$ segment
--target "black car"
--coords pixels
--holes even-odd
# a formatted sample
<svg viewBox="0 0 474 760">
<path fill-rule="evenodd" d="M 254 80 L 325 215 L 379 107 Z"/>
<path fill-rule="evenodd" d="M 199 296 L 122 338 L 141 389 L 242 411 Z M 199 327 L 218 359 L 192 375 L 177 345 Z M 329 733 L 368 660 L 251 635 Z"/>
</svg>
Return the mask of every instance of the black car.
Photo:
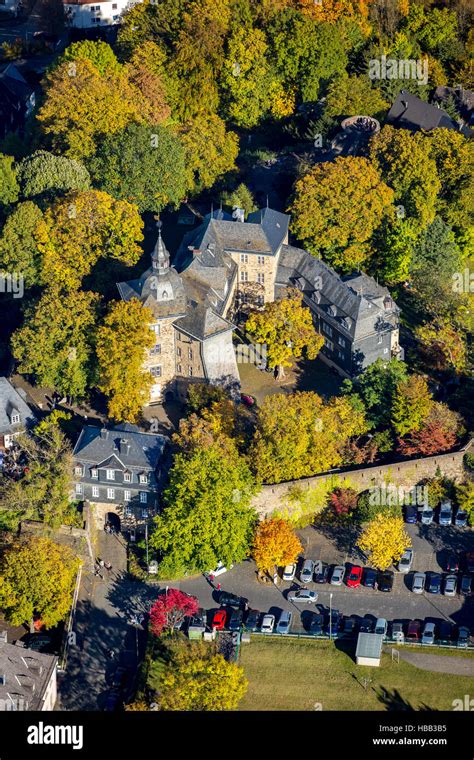
<svg viewBox="0 0 474 760">
<path fill-rule="evenodd" d="M 246 610 L 248 607 L 248 599 L 231 593 L 222 591 L 219 596 L 219 605 L 224 606 L 236 607 L 240 609 Z"/>
<path fill-rule="evenodd" d="M 342 631 L 342 635 L 347 638 L 353 637 L 357 632 L 357 619 L 353 616 L 349 616 L 344 618 L 344 622 Z"/>
<path fill-rule="evenodd" d="M 468 573 L 474 573 L 474 552 L 466 552 L 464 559 L 465 565 L 465 567 Z"/>
<path fill-rule="evenodd" d="M 377 577 L 377 573 L 375 569 L 369 568 L 364 568 L 363 572 L 362 583 L 365 587 L 375 588 Z"/>
<path fill-rule="evenodd" d="M 230 618 L 228 623 L 228 627 L 230 631 L 239 631 L 242 625 L 243 621 L 243 611 L 240 609 L 233 609 L 231 613 Z"/>
<path fill-rule="evenodd" d="M 379 572 L 377 578 L 377 587 L 379 591 L 385 592 L 389 592 L 392 590 L 394 581 L 394 573 L 388 570 L 387 571 Z"/>
<path fill-rule="evenodd" d="M 364 617 L 361 622 L 359 628 L 359 632 L 362 633 L 372 633 L 374 629 L 374 621 L 372 618 L 368 617 Z"/>
<path fill-rule="evenodd" d="M 450 621 L 444 620 L 438 625 L 438 639 L 439 643 L 448 644 L 452 642 L 453 637 L 454 625 Z"/>
<path fill-rule="evenodd" d="M 329 565 L 323 562 L 320 572 L 314 573 L 314 582 L 319 583 L 326 583 L 328 580 L 330 569 Z"/>
<path fill-rule="evenodd" d="M 258 629 L 261 616 L 261 611 L 254 609 L 250 609 L 247 614 L 244 625 L 247 631 L 253 632 Z"/>
<path fill-rule="evenodd" d="M 460 590 L 459 588 L 461 594 L 466 596 L 471 595 L 472 591 L 472 582 L 473 580 L 471 575 L 464 574 L 461 578 L 460 585 Z"/>
<path fill-rule="evenodd" d="M 430 573 L 428 577 L 428 581 L 426 585 L 426 589 L 429 593 L 438 594 L 441 592 L 441 575 L 437 573 Z"/>
<path fill-rule="evenodd" d="M 328 613 L 325 629 L 325 633 L 330 634 L 333 638 L 337 637 L 338 633 L 341 624 L 342 616 L 338 609 L 333 609 L 330 616 Z"/>
<path fill-rule="evenodd" d="M 309 627 L 309 632 L 315 635 L 322 635 L 324 631 L 324 616 L 321 614 L 313 613 Z"/>
<path fill-rule="evenodd" d="M 413 524 L 417 522 L 418 515 L 418 511 L 416 507 L 414 506 L 406 506 L 405 511 L 405 519 L 406 523 Z"/>
<path fill-rule="evenodd" d="M 459 559 L 457 555 L 453 553 L 448 555 L 446 562 L 446 570 L 451 573 L 457 573 L 459 569 Z"/>
</svg>

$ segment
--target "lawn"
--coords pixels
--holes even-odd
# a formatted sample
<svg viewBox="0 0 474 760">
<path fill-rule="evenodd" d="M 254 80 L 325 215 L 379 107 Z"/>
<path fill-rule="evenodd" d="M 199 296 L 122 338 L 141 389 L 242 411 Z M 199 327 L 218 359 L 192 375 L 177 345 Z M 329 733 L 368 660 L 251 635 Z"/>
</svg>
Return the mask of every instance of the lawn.
<svg viewBox="0 0 474 760">
<path fill-rule="evenodd" d="M 298 639 L 274 640 L 252 637 L 251 644 L 242 644 L 240 662 L 249 681 L 249 690 L 240 705 L 240 710 L 354 710 L 358 711 L 412 709 L 452 710 L 452 701 L 471 693 L 474 687 L 474 679 L 470 677 L 449 675 L 424 671 L 400 660 L 400 664 L 392 662 L 389 654 L 384 654 L 379 668 L 357 666 L 349 653 L 328 642 Z M 364 678 L 371 680 L 364 689 Z"/>
</svg>

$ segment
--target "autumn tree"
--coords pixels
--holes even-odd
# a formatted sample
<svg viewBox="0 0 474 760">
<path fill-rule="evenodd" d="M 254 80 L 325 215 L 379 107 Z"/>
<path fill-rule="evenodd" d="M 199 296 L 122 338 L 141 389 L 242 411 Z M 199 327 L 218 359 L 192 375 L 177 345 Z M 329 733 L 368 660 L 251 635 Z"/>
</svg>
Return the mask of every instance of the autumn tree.
<svg viewBox="0 0 474 760">
<path fill-rule="evenodd" d="M 267 396 L 258 410 L 256 433 L 249 452 L 249 461 L 259 480 L 269 484 L 302 478 L 326 471 L 342 464 L 345 446 L 350 438 L 361 434 L 368 429 L 363 411 L 352 403 L 350 399 L 342 397 L 332 397 L 327 402 L 314 392 L 297 392 L 289 395 L 277 394 Z"/>
<path fill-rule="evenodd" d="M 16 170 L 14 166 L 14 157 L 0 154 L 0 205 L 9 205 L 16 202 L 18 200 L 19 192 L 19 187 L 17 179 Z"/>
<path fill-rule="evenodd" d="M 465 431 L 461 415 L 451 410 L 447 405 L 440 402 L 434 402 L 421 428 L 417 431 L 411 432 L 399 441 L 398 450 L 403 456 L 429 456 L 452 449 L 459 441 Z"/>
<path fill-rule="evenodd" d="M 62 291 L 52 287 L 46 290 L 37 302 L 30 303 L 26 309 L 24 324 L 13 334 L 11 342 L 13 355 L 19 363 L 18 371 L 32 376 L 38 385 L 56 389 L 60 394 L 77 398 L 83 398 L 92 381 L 92 358 L 93 354 L 92 341 L 98 310 L 98 298 L 95 294 L 81 291 L 75 292 Z"/>
<path fill-rule="evenodd" d="M 240 183 L 233 191 L 223 193 L 221 197 L 224 204 L 234 208 L 237 207 L 243 209 L 246 217 L 258 208 L 255 202 L 252 194 L 248 187 L 244 183 Z"/>
<path fill-rule="evenodd" d="M 110 45 L 101 40 L 88 40 L 86 39 L 71 43 L 56 60 L 50 70 L 51 71 L 57 68 L 66 62 L 87 61 L 93 65 L 102 76 L 110 72 L 118 72 L 120 65 Z"/>
<path fill-rule="evenodd" d="M 117 421 L 135 422 L 148 399 L 152 383 L 152 375 L 143 365 L 146 357 L 146 351 L 152 348 L 155 342 L 154 335 L 150 328 L 153 318 L 151 311 L 136 299 L 126 302 L 120 301 L 111 303 L 102 325 L 98 328 L 96 338 L 96 349 L 98 368 L 98 387 L 108 398 L 108 416 Z"/>
<path fill-rule="evenodd" d="M 187 173 L 184 150 L 179 138 L 162 125 L 148 126 L 133 124 L 121 131 L 104 139 L 99 148 L 96 156 L 90 163 L 91 171 L 97 185 L 112 196 L 135 204 L 141 212 L 148 211 L 158 212 L 170 204 L 177 207 L 185 196 Z"/>
<path fill-rule="evenodd" d="M 363 531 L 358 540 L 358 546 L 368 557 L 372 565 L 383 571 L 399 560 L 406 548 L 411 547 L 411 539 L 405 529 L 402 517 L 388 517 L 383 514 L 378 514 L 367 526 Z"/>
<path fill-rule="evenodd" d="M 354 489 L 337 487 L 328 495 L 328 505 L 332 513 L 337 517 L 345 517 L 350 515 L 356 509 L 358 501 L 358 494 Z"/>
<path fill-rule="evenodd" d="M 32 536 L 25 539 L 16 540 L 3 554 L 0 560 L 0 603 L 8 620 L 16 627 L 28 622 L 32 628 L 33 619 L 38 616 L 47 627 L 53 627 L 64 620 L 71 606 L 74 586 L 80 562 L 69 547 L 58 544 L 45 536 Z"/>
<path fill-rule="evenodd" d="M 41 267 L 42 259 L 36 241 L 36 231 L 42 216 L 41 210 L 32 201 L 26 201 L 15 206 L 7 218 L 0 235 L 0 271 L 20 273 L 24 279 L 25 287 L 28 288 L 41 282 Z"/>
<path fill-rule="evenodd" d="M 407 217 L 414 217 L 418 220 L 420 227 L 424 228 L 433 221 L 436 211 L 436 205 L 441 186 L 435 161 L 431 155 L 431 146 L 429 140 L 421 133 L 412 134 L 409 130 L 399 129 L 387 125 L 371 140 L 371 160 L 385 181 L 394 191 L 396 203 L 402 206 Z"/>
<path fill-rule="evenodd" d="M 172 632 L 178 629 L 184 621 L 185 618 L 193 615 L 197 612 L 199 605 L 198 600 L 194 597 L 179 590 L 171 588 L 160 594 L 150 609 L 150 629 L 155 636 L 160 636 L 165 632 Z"/>
<path fill-rule="evenodd" d="M 363 265 L 373 254 L 372 237 L 378 226 L 392 215 L 394 194 L 382 179 L 381 174 L 367 159 L 358 157 L 339 157 L 333 162 L 327 162 L 315 165 L 313 169 L 296 182 L 294 195 L 290 209 L 293 220 L 293 232 L 302 242 L 307 250 L 316 255 L 322 255 L 333 266 L 348 272 Z"/>
<path fill-rule="evenodd" d="M 436 129 L 431 131 L 427 137 L 430 143 L 431 155 L 436 164 L 441 186 L 437 204 L 438 211 L 447 223 L 459 226 L 468 225 L 474 209 L 474 189 L 472 180 L 474 169 L 474 147 L 471 141 L 461 133 L 451 129 Z"/>
<path fill-rule="evenodd" d="M 161 709 L 167 711 L 223 711 L 236 710 L 240 701 L 247 691 L 248 683 L 242 667 L 233 662 L 226 661 L 222 655 L 217 652 L 214 646 L 201 642 L 187 642 L 176 648 L 170 662 L 166 667 L 160 679 L 160 692 L 159 701 Z"/>
<path fill-rule="evenodd" d="M 75 159 L 70 159 L 64 156 L 57 156 L 47 151 L 39 150 L 23 159 L 18 166 L 17 175 L 23 197 L 28 198 L 35 198 L 39 196 L 56 196 L 71 191 L 84 191 L 90 189 L 90 176 L 85 166 Z"/>
<path fill-rule="evenodd" d="M 37 228 L 36 239 L 43 263 L 43 277 L 46 282 L 67 288 L 76 288 L 101 257 L 108 256 L 130 265 L 137 262 L 141 254 L 141 249 L 138 244 L 143 239 L 142 230 L 142 221 L 136 207 L 129 202 L 115 199 L 106 193 L 96 190 L 92 190 L 79 193 L 72 193 L 57 202 L 46 211 Z"/>
<path fill-rule="evenodd" d="M 185 153 L 185 159 L 187 175 L 187 186 L 190 191 L 195 194 L 213 186 L 217 180 L 227 173 L 235 169 L 235 160 L 238 154 L 239 141 L 237 136 L 234 132 L 226 130 L 225 122 L 215 114 L 203 114 L 184 124 L 180 131 L 181 138 Z"/>
<path fill-rule="evenodd" d="M 431 408 L 433 401 L 426 379 L 419 375 L 412 375 L 397 385 L 397 389 L 392 408 L 392 418 L 394 429 L 399 436 L 403 436 L 407 433 L 414 431 L 420 430 Z"/>
<path fill-rule="evenodd" d="M 280 518 L 268 518 L 259 523 L 255 532 L 253 548 L 253 556 L 259 571 L 269 573 L 272 577 L 276 567 L 296 563 L 298 556 L 302 553 L 303 549 L 300 541 L 288 522 Z"/>
<path fill-rule="evenodd" d="M 152 124 L 163 124 L 170 118 L 171 110 L 168 100 L 168 82 L 166 72 L 166 52 L 152 41 L 147 41 L 135 50 L 126 66 L 126 70 L 129 81 L 138 89 L 143 97 L 146 108 L 145 114 L 147 123 Z"/>
<path fill-rule="evenodd" d="M 299 291 L 292 289 L 285 298 L 266 304 L 263 310 L 251 313 L 246 323 L 246 330 L 254 341 L 266 346 L 268 367 L 273 368 L 278 368 L 278 379 L 285 377 L 284 368 L 292 366 L 292 359 L 300 358 L 304 351 L 308 359 L 315 359 L 324 342 L 324 338 L 315 331 L 310 310 L 303 306 L 303 296 Z"/>
<path fill-rule="evenodd" d="M 366 77 L 354 75 L 349 76 L 345 71 L 339 76 L 334 78 L 329 85 L 326 100 L 325 114 L 339 119 L 359 114 L 380 118 L 388 109 L 389 105 L 378 88 L 369 86 Z"/>
<path fill-rule="evenodd" d="M 468 515 L 469 524 L 472 526 L 474 523 L 474 482 L 470 480 L 456 486 L 456 498 L 459 508 L 466 511 Z"/>
<path fill-rule="evenodd" d="M 465 368 L 467 359 L 467 350 L 465 337 L 462 331 L 455 326 L 448 318 L 439 317 L 429 323 L 422 325 L 415 329 L 415 335 L 420 345 L 420 349 L 427 363 L 434 368 L 441 370 L 461 371 Z"/>
<path fill-rule="evenodd" d="M 403 362 L 393 359 L 386 363 L 379 359 L 368 367 L 354 380 L 345 380 L 342 387 L 344 395 L 355 396 L 362 402 L 370 427 L 391 426 L 392 407 L 396 396 L 398 385 L 408 379 L 408 366 Z"/>
</svg>

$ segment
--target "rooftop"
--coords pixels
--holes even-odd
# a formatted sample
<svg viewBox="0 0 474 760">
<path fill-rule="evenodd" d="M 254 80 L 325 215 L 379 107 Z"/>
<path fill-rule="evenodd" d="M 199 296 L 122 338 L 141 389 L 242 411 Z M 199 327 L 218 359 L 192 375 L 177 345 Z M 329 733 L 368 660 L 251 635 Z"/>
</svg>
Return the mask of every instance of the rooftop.
<svg viewBox="0 0 474 760">
<path fill-rule="evenodd" d="M 10 701 L 18 709 L 26 709 L 31 711 L 42 710 L 44 693 L 51 679 L 52 672 L 56 667 L 57 657 L 52 655 L 38 652 L 16 645 L 10 644 L 0 640 L 0 704 L 5 705 L 4 710 Z"/>
</svg>

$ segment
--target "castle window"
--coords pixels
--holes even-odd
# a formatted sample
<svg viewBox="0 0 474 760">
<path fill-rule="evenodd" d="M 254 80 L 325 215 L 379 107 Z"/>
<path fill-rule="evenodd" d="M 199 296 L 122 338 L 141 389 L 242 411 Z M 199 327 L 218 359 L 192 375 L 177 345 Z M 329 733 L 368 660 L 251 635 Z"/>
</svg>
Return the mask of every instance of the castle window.
<svg viewBox="0 0 474 760">
<path fill-rule="evenodd" d="M 265 278 L 265 277 L 264 273 L 258 273 L 257 276 L 257 280 L 259 284 L 264 284 Z"/>
<path fill-rule="evenodd" d="M 240 278 L 241 282 L 248 282 L 248 272 L 244 271 L 243 270 L 240 274 Z"/>
<path fill-rule="evenodd" d="M 258 263 L 259 265 L 263 265 L 265 262 L 265 257 L 260 255 L 257 258 Z"/>
<path fill-rule="evenodd" d="M 107 491 L 107 499 L 112 500 L 115 498 L 115 489 L 112 488 L 108 488 Z"/>
<path fill-rule="evenodd" d="M 322 331 L 327 335 L 331 337 L 332 337 L 333 331 L 331 327 L 325 323 L 323 321 L 322 326 Z"/>
<path fill-rule="evenodd" d="M 246 254 L 240 254 L 240 262 L 243 263 L 248 263 L 248 255 Z"/>
<path fill-rule="evenodd" d="M 162 371 L 162 370 L 161 366 L 154 366 L 156 367 L 151 367 L 150 370 L 152 377 L 156 378 L 157 377 L 161 377 Z"/>
<path fill-rule="evenodd" d="M 190 347 L 188 350 L 188 357 L 191 361 L 193 358 L 193 351 Z"/>
<path fill-rule="evenodd" d="M 182 372 L 182 366 L 181 364 L 177 364 L 177 366 L 176 370 L 178 374 L 181 374 Z"/>
<path fill-rule="evenodd" d="M 100 493 L 99 491 L 99 487 L 95 486 L 93 486 L 92 489 L 92 494 L 93 498 L 99 498 Z"/>
<path fill-rule="evenodd" d="M 179 357 L 181 357 L 182 354 L 181 347 L 177 347 L 176 350 L 176 355 Z"/>
<path fill-rule="evenodd" d="M 106 479 L 109 480 L 115 480 L 115 471 L 112 469 L 107 469 L 106 472 Z"/>
</svg>

